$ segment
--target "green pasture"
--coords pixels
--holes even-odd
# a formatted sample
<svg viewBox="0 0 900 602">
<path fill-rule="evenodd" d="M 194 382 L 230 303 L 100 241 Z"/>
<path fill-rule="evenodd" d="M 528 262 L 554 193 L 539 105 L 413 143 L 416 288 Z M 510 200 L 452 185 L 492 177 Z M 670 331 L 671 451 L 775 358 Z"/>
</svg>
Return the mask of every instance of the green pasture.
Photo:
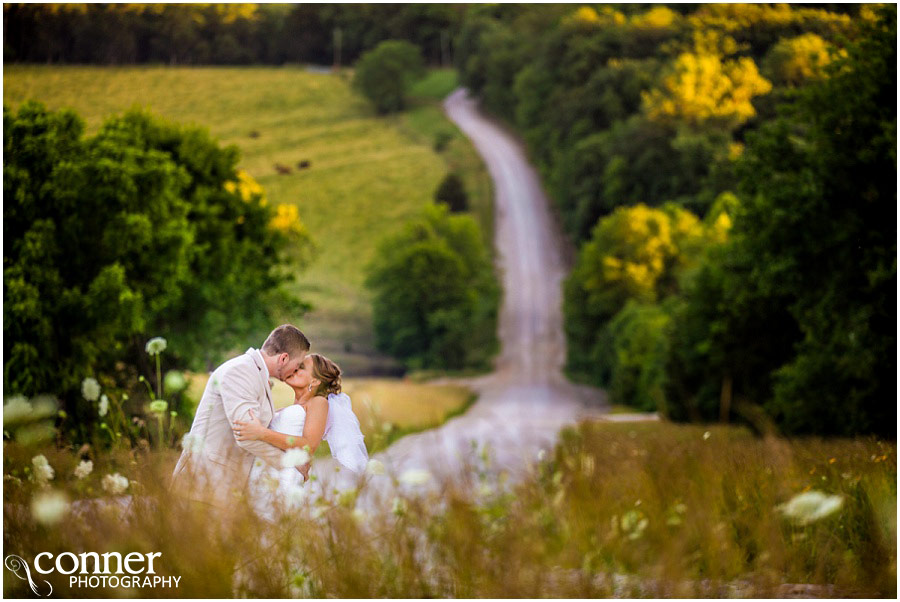
<svg viewBox="0 0 900 602">
<path fill-rule="evenodd" d="M 89 133 L 97 130 L 105 118 L 137 106 L 172 120 L 206 127 L 223 144 L 234 144 L 241 150 L 241 166 L 262 184 L 270 203 L 295 203 L 317 247 L 310 265 L 300 271 L 292 289 L 314 309 L 300 321 L 317 351 L 330 355 L 353 375 L 390 370 L 396 363 L 374 351 L 369 293 L 364 289 L 365 269 L 381 237 L 397 230 L 428 201 L 449 169 L 461 170 L 473 196 L 473 211 L 490 233 L 490 181 L 471 145 L 443 115 L 436 100 L 455 86 L 455 72 L 445 70 L 430 74 L 417 88 L 415 105 L 407 114 L 379 119 L 366 101 L 349 86 L 349 73 L 317 74 L 298 66 L 282 67 L 216 68 L 7 66 L 4 71 L 4 103 L 14 108 L 27 99 L 37 99 L 53 109 L 72 108 L 85 120 Z M 447 132 L 449 140 L 436 152 L 434 136 L 437 131 Z M 298 168 L 300 161 L 309 161 L 308 168 Z M 279 173 L 280 166 L 291 173 Z"/>
</svg>

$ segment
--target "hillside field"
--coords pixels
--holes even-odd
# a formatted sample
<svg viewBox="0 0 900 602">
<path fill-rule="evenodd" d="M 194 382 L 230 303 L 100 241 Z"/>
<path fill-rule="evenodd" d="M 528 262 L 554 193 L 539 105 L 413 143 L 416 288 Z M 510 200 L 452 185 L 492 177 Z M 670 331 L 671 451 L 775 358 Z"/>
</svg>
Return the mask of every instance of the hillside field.
<svg viewBox="0 0 900 602">
<path fill-rule="evenodd" d="M 241 151 L 240 165 L 262 184 L 270 203 L 295 203 L 317 247 L 312 262 L 290 287 L 314 308 L 301 320 L 285 315 L 285 321 L 299 322 L 317 350 L 335 359 L 351 375 L 396 373 L 398 364 L 374 350 L 370 300 L 364 286 L 365 268 L 381 238 L 397 230 L 428 201 L 449 169 L 460 169 L 473 197 L 473 212 L 491 236 L 490 182 L 473 148 L 441 111 L 437 100 L 455 87 L 455 73 L 447 70 L 432 72 L 414 91 L 418 98 L 409 112 L 389 118 L 378 118 L 367 102 L 350 87 L 350 73 L 317 73 L 298 66 L 277 67 L 221 68 L 7 66 L 4 71 L 4 104 L 14 109 L 27 99 L 37 99 L 53 109 L 72 108 L 86 121 L 88 134 L 95 132 L 106 117 L 137 107 L 172 120 L 206 127 L 223 145 L 235 144 Z M 441 131 L 450 139 L 437 152 L 435 137 Z M 290 174 L 280 174 L 276 166 L 288 167 Z M 299 161 L 309 161 L 309 168 L 298 169 Z"/>
</svg>

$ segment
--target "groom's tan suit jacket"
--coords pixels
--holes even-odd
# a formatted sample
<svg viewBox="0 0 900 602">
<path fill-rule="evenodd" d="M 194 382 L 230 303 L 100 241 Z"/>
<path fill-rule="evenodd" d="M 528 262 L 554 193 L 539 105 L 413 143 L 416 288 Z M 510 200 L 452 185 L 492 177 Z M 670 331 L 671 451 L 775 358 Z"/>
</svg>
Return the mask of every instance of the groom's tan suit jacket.
<svg viewBox="0 0 900 602">
<path fill-rule="evenodd" d="M 189 438 L 173 473 L 172 488 L 174 492 L 188 498 L 225 508 L 244 492 L 254 463 L 260 460 L 279 468 L 284 451 L 261 441 L 237 441 L 232 429 L 233 420 L 249 420 L 251 409 L 263 425 L 268 425 L 273 418 L 274 410 L 266 368 L 258 351 L 252 348 L 243 355 L 232 359 L 219 366 L 211 375 L 196 411 Z"/>
</svg>

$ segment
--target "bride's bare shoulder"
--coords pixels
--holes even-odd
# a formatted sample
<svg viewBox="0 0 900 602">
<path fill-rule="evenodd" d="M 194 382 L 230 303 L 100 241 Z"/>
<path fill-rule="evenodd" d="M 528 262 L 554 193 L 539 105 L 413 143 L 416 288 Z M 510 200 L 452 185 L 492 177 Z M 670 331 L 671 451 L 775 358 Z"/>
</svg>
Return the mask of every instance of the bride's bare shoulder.
<svg viewBox="0 0 900 602">
<path fill-rule="evenodd" d="M 317 396 L 310 399 L 307 403 L 308 407 L 323 407 L 328 408 L 328 400 L 323 396 Z"/>
</svg>

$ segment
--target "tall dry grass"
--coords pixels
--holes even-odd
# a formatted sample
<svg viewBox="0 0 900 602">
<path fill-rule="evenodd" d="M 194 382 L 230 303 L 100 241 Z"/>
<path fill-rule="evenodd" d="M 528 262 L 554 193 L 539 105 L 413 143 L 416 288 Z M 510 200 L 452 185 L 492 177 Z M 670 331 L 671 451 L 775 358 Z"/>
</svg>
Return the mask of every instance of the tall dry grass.
<svg viewBox="0 0 900 602">
<path fill-rule="evenodd" d="M 818 596 L 896 597 L 896 444 L 879 440 L 757 439 L 743 429 L 650 424 L 586 423 L 563 433 L 560 445 L 532 466 L 527 477 L 515 484 L 492 468 L 487 449 L 420 486 L 402 475 L 367 475 L 356 489 L 326 490 L 319 501 L 308 500 L 273 526 L 258 518 L 240 498 L 220 513 L 181 500 L 166 489 L 177 450 L 94 452 L 94 472 L 82 481 L 73 476 L 80 454 L 71 448 L 42 450 L 56 474 L 45 488 L 32 481 L 28 470 L 35 450 L 11 441 L 4 444 L 4 543 L 7 554 L 17 553 L 30 562 L 39 551 L 160 552 L 160 573 L 182 576 L 178 590 L 70 590 L 65 577 L 47 575 L 58 595 L 86 596 L 271 597 L 407 597 L 784 596 L 799 593 Z M 788 520 L 779 508 L 804 489 L 842 496 L 837 512 L 804 525 Z M 49 489 L 65 491 L 72 503 L 57 524 L 41 524 L 30 511 L 34 498 Z M 105 494 L 101 479 L 112 471 L 130 478 L 128 497 Z M 26 583 L 6 574 L 5 596 L 29 596 Z M 791 589 L 786 584 L 813 584 L 819 587 Z M 114 500 L 131 500 L 125 511 Z"/>
</svg>

